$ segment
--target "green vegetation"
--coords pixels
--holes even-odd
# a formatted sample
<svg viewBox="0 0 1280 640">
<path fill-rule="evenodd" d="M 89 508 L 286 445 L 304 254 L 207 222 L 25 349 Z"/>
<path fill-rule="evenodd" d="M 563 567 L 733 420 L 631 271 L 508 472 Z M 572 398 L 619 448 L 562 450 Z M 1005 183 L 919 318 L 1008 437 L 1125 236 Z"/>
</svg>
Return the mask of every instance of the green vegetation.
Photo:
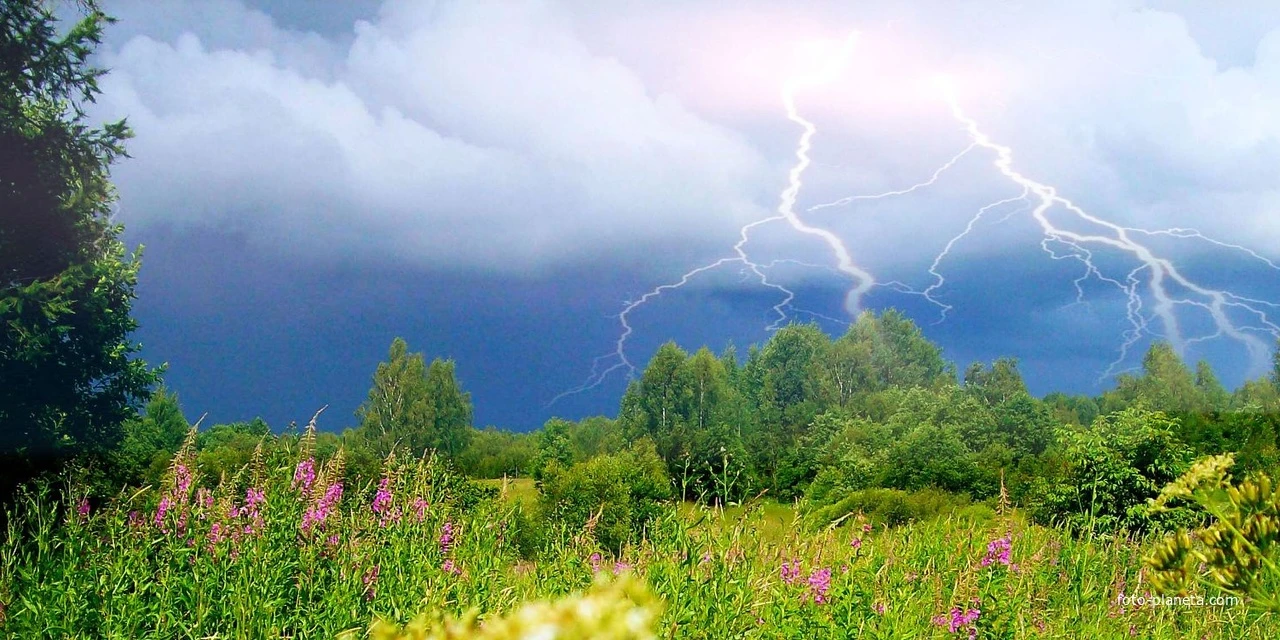
<svg viewBox="0 0 1280 640">
<path fill-rule="evenodd" d="M 1153 343 L 1138 373 L 1124 375 L 1102 396 L 1030 395 L 1014 359 L 971 364 L 962 375 L 908 318 L 892 310 L 863 314 L 836 339 L 812 325 L 787 325 L 744 355 L 664 344 L 622 396 L 616 418 L 552 419 L 533 434 L 474 428 L 472 403 L 450 360 L 430 360 L 396 337 L 350 427 L 339 433 L 289 427 L 279 431 L 260 419 L 197 429 L 128 340 L 138 260 L 127 256 L 108 214 L 113 195 L 106 168 L 123 153 L 124 122 L 89 129 L 79 108 L 96 94 L 98 71 L 85 64 L 107 18 L 86 1 L 87 17 L 60 37 L 43 2 L 16 0 L 0 5 L 0 306 L 0 480 L 4 541 L 0 551 L 0 632 L 9 637 L 211 637 L 520 637 L 534 627 L 561 637 L 1035 637 L 1280 637 L 1276 614 L 1280 446 L 1280 350 L 1272 373 L 1228 392 L 1204 361 L 1190 369 L 1167 343 Z M 1234 598 L 1189 611 L 1181 604 L 1143 605 L 1158 594 Z"/>
</svg>

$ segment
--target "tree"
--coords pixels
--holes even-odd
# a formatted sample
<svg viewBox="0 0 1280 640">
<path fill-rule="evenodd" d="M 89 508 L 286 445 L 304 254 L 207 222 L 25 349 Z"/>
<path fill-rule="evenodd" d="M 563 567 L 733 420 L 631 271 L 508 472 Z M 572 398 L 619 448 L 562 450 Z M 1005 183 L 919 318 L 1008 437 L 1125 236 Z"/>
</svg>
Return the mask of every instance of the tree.
<svg viewBox="0 0 1280 640">
<path fill-rule="evenodd" d="M 1129 407 L 1122 411 L 1101 416 L 1087 429 L 1065 431 L 1061 439 L 1067 466 L 1066 474 L 1054 484 L 1042 487 L 1040 501 L 1033 515 L 1043 522 L 1062 521 L 1080 527 L 1094 527 L 1100 530 L 1126 529 L 1136 531 L 1177 523 L 1186 513 L 1166 514 L 1154 519 L 1147 509 L 1147 500 L 1155 498 L 1163 487 L 1185 473 L 1192 459 L 1192 450 L 1176 437 L 1178 421 L 1161 412 Z"/>
<path fill-rule="evenodd" d="M 463 391 L 455 376 L 456 366 L 454 360 L 442 360 L 437 358 L 431 362 L 426 372 L 425 388 L 428 400 L 431 404 L 434 421 L 430 428 L 434 440 L 432 446 L 450 458 L 456 458 L 466 446 L 472 430 L 473 407 L 469 393 Z"/>
<path fill-rule="evenodd" d="M 965 371 L 964 382 L 965 389 L 979 397 L 989 406 L 993 407 L 1018 397 L 1027 395 L 1028 391 L 1021 375 L 1017 368 L 1018 362 L 1013 358 L 999 358 L 988 369 L 983 363 L 974 363 Z"/>
<path fill-rule="evenodd" d="M 157 470 L 165 468 L 170 457 L 181 445 L 190 427 L 180 407 L 178 396 L 162 386 L 155 391 L 146 405 L 143 416 L 125 423 L 123 437 L 119 446 L 112 451 L 116 481 L 126 484 L 138 484 L 158 476 Z"/>
<path fill-rule="evenodd" d="M 119 237 L 123 228 L 111 220 L 110 211 L 116 195 L 109 178 L 109 166 L 125 154 L 123 143 L 131 134 L 124 120 L 91 129 L 82 108 L 99 94 L 97 81 L 105 72 L 86 63 L 110 19 L 90 0 L 82 0 L 85 17 L 60 37 L 54 12 L 39 0 L 14 0 L 0 3 L 0 381 L 0 492 L 40 472 L 55 469 L 75 457 L 89 463 L 106 460 L 124 436 L 123 426 L 137 415 L 137 406 L 147 399 L 160 374 L 135 357 L 141 346 L 127 340 L 138 324 L 130 315 L 139 265 L 137 252 L 128 256 Z"/>
<path fill-rule="evenodd" d="M 376 368 L 367 400 L 357 409 L 356 416 L 361 422 L 362 435 L 371 445 L 374 455 L 385 456 L 395 448 L 416 457 L 429 450 L 436 450 L 452 458 L 458 456 L 463 450 L 471 433 L 472 407 L 469 393 L 463 392 L 456 379 L 454 361 L 436 359 L 427 367 L 422 353 L 410 353 L 406 342 L 401 338 L 395 338 L 390 348 L 388 359 Z"/>
</svg>

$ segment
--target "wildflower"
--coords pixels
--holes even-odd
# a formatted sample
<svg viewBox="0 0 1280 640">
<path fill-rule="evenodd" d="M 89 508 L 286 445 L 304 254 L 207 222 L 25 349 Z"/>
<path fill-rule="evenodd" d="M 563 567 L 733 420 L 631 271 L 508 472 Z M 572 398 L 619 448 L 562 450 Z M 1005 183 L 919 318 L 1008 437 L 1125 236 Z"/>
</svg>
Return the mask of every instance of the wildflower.
<svg viewBox="0 0 1280 640">
<path fill-rule="evenodd" d="M 830 587 L 831 571 L 829 568 L 820 568 L 811 572 L 808 581 L 811 595 L 815 604 L 824 604 L 828 602 L 828 592 Z"/>
<path fill-rule="evenodd" d="M 707 551 L 701 556 L 700 563 L 704 565 L 712 561 L 713 557 L 710 551 Z"/>
<path fill-rule="evenodd" d="M 427 501 L 420 497 L 416 497 L 412 504 L 412 508 L 415 510 L 416 516 L 418 521 L 422 521 L 425 517 L 426 511 L 429 505 Z"/>
<path fill-rule="evenodd" d="M 82 498 L 77 509 L 77 513 L 80 520 L 85 520 L 88 516 L 90 512 L 90 505 L 87 498 Z"/>
<path fill-rule="evenodd" d="M 314 529 L 318 528 L 322 529 L 329 516 L 338 505 L 341 499 L 343 488 L 341 482 L 335 482 L 326 489 L 325 493 L 317 498 L 315 503 L 305 511 L 301 527 L 304 533 L 309 533 Z"/>
<path fill-rule="evenodd" d="M 389 489 L 389 478 L 383 477 L 380 482 L 378 490 L 374 498 L 371 508 L 373 512 L 379 515 L 379 525 L 385 527 L 387 523 L 388 513 L 392 500 L 392 495 Z"/>
<path fill-rule="evenodd" d="M 998 562 L 999 563 L 1008 566 L 1010 565 L 1011 534 L 1006 534 L 1005 536 L 991 541 L 988 545 L 986 554 L 981 561 L 981 566 L 986 567 Z"/>
<path fill-rule="evenodd" d="M 295 472 L 291 486 L 295 489 L 300 487 L 303 492 L 310 491 L 316 475 L 314 462 L 314 458 L 307 458 L 296 465 Z"/>
<path fill-rule="evenodd" d="M 963 609 L 954 606 L 949 613 L 936 616 L 932 620 L 935 625 L 947 627 L 950 633 L 958 633 L 966 630 L 971 639 L 975 638 L 977 634 L 976 623 L 980 615 L 980 610 L 976 608 L 972 609 Z"/>
<path fill-rule="evenodd" d="M 454 542 L 454 537 L 453 526 L 451 522 L 447 521 L 442 526 L 439 543 L 442 554 L 446 554 L 452 549 Z"/>
<path fill-rule="evenodd" d="M 174 476 L 176 493 L 181 496 L 186 496 L 190 487 L 192 480 L 192 475 L 190 469 L 184 464 L 180 463 L 174 466 Z"/>
<path fill-rule="evenodd" d="M 865 523 L 862 528 L 863 533 L 869 533 L 871 532 L 873 527 L 870 523 Z"/>
<path fill-rule="evenodd" d="M 380 569 L 379 565 L 375 564 L 362 575 L 362 582 L 365 588 L 364 596 L 367 601 L 371 601 L 375 596 L 375 585 Z"/>
<path fill-rule="evenodd" d="M 340 538 L 338 533 L 334 533 L 329 536 L 327 540 L 327 544 L 332 547 L 338 546 Z"/>
<path fill-rule="evenodd" d="M 589 561 L 591 565 L 593 573 L 599 573 L 602 559 L 600 552 L 595 552 L 590 556 Z"/>
<path fill-rule="evenodd" d="M 223 527 L 221 523 L 216 523 L 216 522 L 211 525 L 210 532 L 206 540 L 207 542 L 207 547 L 210 553 L 214 552 L 215 546 L 223 539 Z"/>
<path fill-rule="evenodd" d="M 792 584 L 799 580 L 801 564 L 799 560 L 793 561 L 784 561 L 780 571 L 783 582 L 787 584 Z"/>
<path fill-rule="evenodd" d="M 204 487 L 197 488 L 196 497 L 196 503 L 207 510 L 213 506 L 214 500 L 211 491 Z M 202 520 L 207 518 L 207 514 L 201 512 L 200 517 Z"/>
<path fill-rule="evenodd" d="M 882 602 L 875 602 L 872 608 L 874 612 L 878 615 L 884 615 L 886 610 L 886 605 Z"/>
<path fill-rule="evenodd" d="M 618 575 L 631 570 L 633 566 L 623 561 L 617 561 L 614 566 L 613 571 L 615 575 Z"/>
<path fill-rule="evenodd" d="M 157 527 L 164 528 L 164 520 L 173 503 L 170 498 L 166 493 L 161 499 L 154 517 L 154 522 Z"/>
<path fill-rule="evenodd" d="M 131 527 L 137 526 L 141 521 L 141 519 L 138 510 L 131 510 L 128 516 L 128 525 Z"/>
<path fill-rule="evenodd" d="M 450 558 L 445 560 L 442 566 L 442 570 L 446 573 L 454 575 L 461 575 L 462 571 L 460 567 L 457 567 L 452 558 Z"/>
<path fill-rule="evenodd" d="M 862 545 L 862 540 L 860 537 L 856 537 L 851 540 L 850 546 L 855 550 L 859 550 Z"/>
</svg>

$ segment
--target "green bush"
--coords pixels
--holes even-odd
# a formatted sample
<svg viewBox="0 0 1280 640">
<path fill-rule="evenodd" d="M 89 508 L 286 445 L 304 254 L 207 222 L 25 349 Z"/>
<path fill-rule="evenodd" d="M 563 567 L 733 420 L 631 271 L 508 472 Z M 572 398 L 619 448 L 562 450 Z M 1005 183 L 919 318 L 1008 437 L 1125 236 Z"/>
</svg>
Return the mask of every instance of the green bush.
<svg viewBox="0 0 1280 640">
<path fill-rule="evenodd" d="M 1060 438 L 1067 470 L 1060 477 L 1042 482 L 1038 488 L 1039 499 L 1032 514 L 1039 522 L 1065 524 L 1076 530 L 1108 531 L 1161 529 L 1188 525 L 1196 518 L 1187 509 L 1176 509 L 1157 514 L 1150 513 L 1147 504 L 1163 487 L 1183 474 L 1190 465 L 1191 449 L 1175 436 L 1178 422 L 1161 412 L 1132 408 L 1099 417 L 1090 428 L 1079 430 L 1064 430 Z"/>
<path fill-rule="evenodd" d="M 616 553 L 637 534 L 660 512 L 661 502 L 671 498 L 671 484 L 663 462 L 650 441 L 643 440 L 620 454 L 599 456 L 568 467 L 552 460 L 544 470 L 541 485 L 544 512 L 569 527 L 588 530 L 602 546 Z"/>
</svg>

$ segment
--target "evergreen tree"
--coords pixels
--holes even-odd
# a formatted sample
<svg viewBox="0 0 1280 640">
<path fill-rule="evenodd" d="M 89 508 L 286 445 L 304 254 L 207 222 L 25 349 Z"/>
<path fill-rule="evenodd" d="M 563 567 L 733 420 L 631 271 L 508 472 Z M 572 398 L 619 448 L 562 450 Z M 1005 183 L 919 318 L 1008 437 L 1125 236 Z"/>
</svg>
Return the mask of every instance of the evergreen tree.
<svg viewBox="0 0 1280 640">
<path fill-rule="evenodd" d="M 137 416 L 137 406 L 148 398 L 159 374 L 134 356 L 141 348 L 127 339 L 137 325 L 130 315 L 139 264 L 119 239 L 122 229 L 109 218 L 115 194 L 107 169 L 125 153 L 123 142 L 132 135 L 123 120 L 91 129 L 82 108 L 99 94 L 98 79 L 106 72 L 86 64 L 110 19 L 90 0 L 80 2 L 86 16 L 62 35 L 50 4 L 36 0 L 11 0 L 0 4 L 0 382 L 0 494 L 35 474 L 58 468 L 75 457 L 89 463 L 105 462 L 124 437 L 124 425 Z"/>
</svg>

